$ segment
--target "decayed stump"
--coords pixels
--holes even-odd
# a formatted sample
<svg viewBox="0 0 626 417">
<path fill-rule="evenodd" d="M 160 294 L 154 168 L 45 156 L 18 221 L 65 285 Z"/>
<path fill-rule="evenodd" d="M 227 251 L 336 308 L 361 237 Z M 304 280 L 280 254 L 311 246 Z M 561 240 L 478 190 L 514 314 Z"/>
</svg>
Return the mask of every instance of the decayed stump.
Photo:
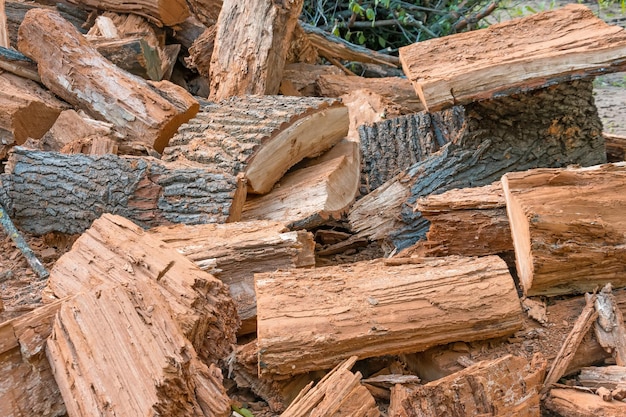
<svg viewBox="0 0 626 417">
<path fill-rule="evenodd" d="M 6 173 L 0 176 L 0 200 L 15 223 L 24 230 L 36 234 L 44 234 L 53 231 L 71 234 L 82 233 L 97 218 L 104 213 L 116 213 L 130 219 L 143 227 L 152 227 L 177 223 L 199 224 L 204 223 L 221 223 L 238 220 L 245 200 L 245 186 L 239 178 L 225 174 L 213 174 L 202 168 L 193 168 L 174 163 L 166 163 L 154 158 L 121 157 L 114 155 L 66 155 L 54 152 L 30 151 L 20 147 L 15 147 L 6 165 Z"/>
<path fill-rule="evenodd" d="M 20 28 L 18 46 L 20 51 L 37 62 L 39 74 L 43 83 L 54 93 L 71 104 L 85 110 L 90 116 L 113 123 L 119 131 L 125 135 L 127 141 L 143 145 L 161 152 L 180 125 L 195 115 L 199 107 L 198 102 L 185 90 L 166 81 L 150 84 L 124 71 L 107 60 L 68 22 L 57 13 L 43 9 L 33 9 L 27 13 Z"/>
<path fill-rule="evenodd" d="M 333 146 L 347 134 L 349 125 L 348 110 L 339 100 L 315 98 L 299 98 L 279 96 L 246 96 L 233 98 L 217 103 L 203 103 L 201 112 L 193 119 L 181 127 L 164 152 L 163 159 L 167 161 L 180 161 L 196 163 L 214 172 L 232 175 L 244 174 L 249 193 L 267 194 L 289 168 L 304 158 L 316 156 Z"/>
<path fill-rule="evenodd" d="M 470 341 L 497 337 L 512 333 L 521 326 L 521 309 L 513 281 L 504 262 L 495 256 L 480 258 L 430 258 L 416 264 L 400 260 L 398 265 L 390 265 L 380 260 L 306 270 L 302 269 L 269 273 L 255 274 L 258 319 L 259 373 L 284 376 L 328 368 L 353 355 L 363 358 L 424 350 L 432 346 L 461 340 Z"/>
<path fill-rule="evenodd" d="M 596 286 L 611 282 L 615 288 L 626 284 L 626 251 L 625 245 L 626 220 L 624 206 L 626 202 L 626 162 L 585 168 L 549 169 L 545 168 L 517 173 L 509 173 L 503 176 L 502 182 L 507 202 L 507 210 L 515 248 L 517 272 L 526 295 L 552 295 L 576 292 L 593 291 Z"/>
</svg>

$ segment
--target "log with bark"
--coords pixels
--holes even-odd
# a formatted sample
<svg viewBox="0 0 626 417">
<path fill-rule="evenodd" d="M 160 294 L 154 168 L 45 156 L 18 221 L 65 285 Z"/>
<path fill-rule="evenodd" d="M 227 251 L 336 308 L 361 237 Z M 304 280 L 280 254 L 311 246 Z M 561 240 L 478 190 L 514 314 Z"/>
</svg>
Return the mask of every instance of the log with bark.
<svg viewBox="0 0 626 417">
<path fill-rule="evenodd" d="M 92 227 L 80 236 L 71 249 L 56 262 L 50 273 L 48 288 L 55 297 L 63 298 L 105 287 L 131 285 L 140 279 L 156 282 L 164 300 L 172 311 L 177 325 L 192 344 L 202 359 L 208 363 L 222 360 L 230 353 L 238 325 L 238 321 L 234 304 L 225 285 L 210 274 L 199 269 L 194 263 L 175 251 L 170 250 L 163 242 L 143 231 L 140 227 L 121 217 L 106 214 L 93 223 Z"/>
<path fill-rule="evenodd" d="M 57 13 L 42 9 L 33 9 L 27 13 L 20 27 L 18 45 L 20 51 L 37 62 L 39 74 L 43 82 L 51 91 L 71 104 L 85 110 L 90 116 L 113 123 L 119 132 L 124 134 L 127 142 L 138 143 L 161 152 L 180 125 L 194 116 L 199 108 L 199 104 L 187 91 L 166 81 L 150 84 L 124 71 L 107 60 L 68 22 Z"/>
<path fill-rule="evenodd" d="M 606 141 L 607 159 L 608 162 L 620 162 L 626 160 L 626 137 L 618 135 L 615 135 L 604 132 L 603 135 Z"/>
<path fill-rule="evenodd" d="M 623 207 L 626 194 L 626 162 L 585 168 L 547 169 L 543 168 L 517 173 L 509 173 L 503 176 L 502 182 L 507 202 L 507 210 L 515 249 L 517 270 L 525 295 L 552 295 L 576 292 L 593 291 L 596 286 L 611 282 L 616 287 L 626 284 L 626 254 L 624 234 L 626 229 Z"/>
<path fill-rule="evenodd" d="M 238 334 L 243 335 L 256 331 L 256 298 L 254 288 L 254 273 L 273 271 L 277 269 L 287 269 L 315 266 L 315 243 L 311 233 L 304 231 L 288 231 L 283 223 L 264 221 L 252 221 L 221 224 L 164 226 L 148 230 L 149 234 L 165 242 L 168 246 L 184 255 L 202 269 L 209 272 L 226 284 L 236 305 L 241 324 Z"/>
<path fill-rule="evenodd" d="M 425 237 L 429 224 L 414 207 L 416 199 L 432 194 L 438 194 L 456 188 L 465 188 L 487 185 L 497 180 L 507 171 L 520 171 L 543 166 L 559 167 L 574 164 L 587 166 L 605 162 L 606 158 L 600 120 L 593 100 L 591 80 L 578 80 L 523 94 L 475 103 L 465 107 L 465 129 L 453 142 L 446 145 L 438 152 L 412 166 L 357 202 L 349 214 L 350 225 L 355 232 L 373 239 L 387 239 L 397 248 L 402 249 Z"/>
<path fill-rule="evenodd" d="M 347 134 L 349 125 L 348 110 L 337 99 L 299 98 L 279 96 L 246 96 L 232 98 L 219 103 L 203 102 L 202 110 L 196 117 L 180 128 L 163 155 L 165 161 L 178 161 L 205 167 L 213 172 L 234 175 L 244 174 L 248 192 L 262 194 L 269 192 L 277 181 L 294 165 L 304 158 L 317 156 L 338 142 Z"/>
<path fill-rule="evenodd" d="M 510 334 L 521 326 L 521 309 L 513 281 L 504 262 L 497 256 L 480 258 L 429 258 L 419 263 L 403 262 L 391 265 L 379 260 L 314 269 L 255 274 L 258 314 L 259 373 L 286 376 L 321 369 L 327 369 L 353 355 L 363 358 L 424 350 L 432 346 L 460 340 L 468 341 L 492 338 Z"/>
<path fill-rule="evenodd" d="M 625 70 L 624 58 L 626 54 L 626 32 L 623 28 L 606 24 L 584 5 L 570 4 L 562 8 L 544 12 L 494 25 L 482 30 L 468 32 L 417 43 L 398 49 L 403 68 L 427 110 L 435 111 L 453 105 L 463 104 L 543 87 L 569 80 Z"/>
<path fill-rule="evenodd" d="M 15 50 L 2 47 L 0 47 L 0 69 L 4 70 L 24 78 L 41 83 L 41 80 L 37 71 L 37 67 L 36 63 L 26 56 Z"/>
<path fill-rule="evenodd" d="M 185 0 L 158 0 L 136 1 L 104 0 L 106 1 L 86 0 L 68 0 L 68 2 L 89 10 L 102 10 L 123 13 L 129 13 L 144 17 L 157 26 L 171 26 L 182 22 L 189 16 L 190 12 L 189 8 Z"/>
<path fill-rule="evenodd" d="M 217 32 L 210 67 L 210 100 L 219 101 L 230 97 L 251 94 L 270 95 L 278 93 L 287 54 L 294 29 L 302 9 L 303 0 L 291 0 L 287 2 L 276 2 L 269 0 L 256 0 L 244 3 L 234 0 L 226 0 L 223 4 L 217 23 Z"/>
</svg>

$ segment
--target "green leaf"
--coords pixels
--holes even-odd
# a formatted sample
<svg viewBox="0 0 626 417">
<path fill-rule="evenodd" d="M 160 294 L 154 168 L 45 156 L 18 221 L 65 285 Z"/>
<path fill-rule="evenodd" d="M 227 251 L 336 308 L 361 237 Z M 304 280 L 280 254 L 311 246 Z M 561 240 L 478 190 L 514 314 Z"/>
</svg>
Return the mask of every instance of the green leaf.
<svg viewBox="0 0 626 417">
<path fill-rule="evenodd" d="M 378 42 L 381 47 L 381 48 L 385 48 L 386 46 L 386 41 L 383 37 L 379 36 L 378 37 Z"/>
<path fill-rule="evenodd" d="M 375 12 L 372 8 L 368 8 L 366 11 L 366 15 L 367 19 L 371 21 L 375 20 L 376 13 Z"/>
<path fill-rule="evenodd" d="M 253 416 L 252 412 L 245 408 L 240 408 L 234 405 L 231 405 L 232 410 L 244 417 L 254 417 L 254 414 Z"/>
<path fill-rule="evenodd" d="M 340 37 L 340 33 L 339 29 L 337 25 L 335 25 L 332 30 L 331 33 L 336 36 Z"/>
<path fill-rule="evenodd" d="M 364 32 L 359 32 L 358 39 L 359 44 L 362 45 L 365 43 L 366 39 L 366 38 L 363 33 Z"/>
</svg>

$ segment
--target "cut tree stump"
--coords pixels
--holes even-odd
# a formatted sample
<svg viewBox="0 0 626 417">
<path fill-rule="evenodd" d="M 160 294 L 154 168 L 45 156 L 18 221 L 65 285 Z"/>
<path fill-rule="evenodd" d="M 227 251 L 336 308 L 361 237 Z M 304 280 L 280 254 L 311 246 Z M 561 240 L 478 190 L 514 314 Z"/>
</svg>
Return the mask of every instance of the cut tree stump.
<svg viewBox="0 0 626 417">
<path fill-rule="evenodd" d="M 145 0 L 139 1 L 103 0 L 69 0 L 67 1 L 80 7 L 92 10 L 102 10 L 123 13 L 128 13 L 144 17 L 157 26 L 171 26 L 183 22 L 190 14 L 189 8 L 185 0 Z"/>
<path fill-rule="evenodd" d="M 294 165 L 304 158 L 317 156 L 337 143 L 347 134 L 349 125 L 348 110 L 339 100 L 315 98 L 301 98 L 278 96 L 247 96 L 232 98 L 219 103 L 205 102 L 197 116 L 181 127 L 164 152 L 163 161 L 179 161 L 207 167 L 212 172 L 233 175 L 244 174 L 249 192 L 261 194 L 269 192 L 274 184 Z"/>
<path fill-rule="evenodd" d="M 106 214 L 93 223 L 92 227 L 80 236 L 69 251 L 59 259 L 51 270 L 48 287 L 55 296 L 61 298 L 100 288 L 131 284 L 141 279 L 157 282 L 162 295 L 173 312 L 176 323 L 192 344 L 202 359 L 209 363 L 225 358 L 232 348 L 238 323 L 234 304 L 225 285 L 210 274 L 199 269 L 195 264 L 128 220 L 118 216 Z"/>
<path fill-rule="evenodd" d="M 501 358 L 490 361 L 481 361 L 463 370 L 424 385 L 396 385 L 392 390 L 389 412 L 389 417 L 401 417 L 412 416 L 437 417 L 446 415 L 463 417 L 478 416 L 501 416 L 536 417 L 540 415 L 540 399 L 539 392 L 546 368 L 546 361 L 538 355 L 529 363 L 526 359 L 511 355 L 507 355 Z"/>
<path fill-rule="evenodd" d="M 429 222 L 413 207 L 418 198 L 433 194 L 438 194 L 456 188 L 465 188 L 487 185 L 499 179 L 505 172 L 525 170 L 538 167 L 558 167 L 576 164 L 587 166 L 602 163 L 606 160 L 601 124 L 593 99 L 591 80 L 578 80 L 523 94 L 470 104 L 465 107 L 465 128 L 453 141 L 431 156 L 407 169 L 355 203 L 349 215 L 350 227 L 361 236 L 373 239 L 385 239 L 398 249 L 402 249 L 425 237 Z"/>
<path fill-rule="evenodd" d="M 544 12 L 490 26 L 488 28 L 417 43 L 398 49 L 403 68 L 427 110 L 434 111 L 457 104 L 463 104 L 543 87 L 568 80 L 626 70 L 626 32 L 623 28 L 606 24 L 584 5 L 570 4 L 563 8 Z"/>
<path fill-rule="evenodd" d="M 587 417 L 592 416 L 615 417 L 626 415 L 626 403 L 619 401 L 612 401 L 608 402 L 603 400 L 597 395 L 593 393 L 579 391 L 574 388 L 560 388 L 551 390 L 548 397 L 543 403 L 546 409 L 556 413 L 560 416 L 565 417 Z"/>
<path fill-rule="evenodd" d="M 166 163 L 154 158 L 121 157 L 114 155 L 68 155 L 52 152 L 30 151 L 21 147 L 15 147 L 5 168 L 7 173 L 0 175 L 0 201 L 18 227 L 30 233 L 40 235 L 53 231 L 71 234 L 82 233 L 103 213 L 119 214 L 146 228 L 179 223 L 193 224 L 212 223 L 221 223 L 238 220 L 245 200 L 245 186 L 240 179 L 229 175 L 211 173 L 202 168 L 192 168 L 173 163 Z"/>
<path fill-rule="evenodd" d="M 213 375 L 198 357 L 194 349 L 178 327 L 175 319 L 176 313 L 169 308 L 170 300 L 161 293 L 156 282 L 145 276 L 140 276 L 121 285 L 97 288 L 85 288 L 83 292 L 62 304 L 56 317 L 53 332 L 47 342 L 47 354 L 69 416 L 119 415 L 124 416 L 205 416 L 226 417 L 230 415 L 230 401 L 222 384 L 221 372 L 214 368 Z M 213 407 L 205 414 L 197 394 L 198 386 L 202 387 Z"/>
<path fill-rule="evenodd" d="M 264 221 L 252 221 L 221 224 L 163 226 L 149 230 L 149 234 L 161 240 L 195 263 L 200 268 L 211 273 L 227 285 L 237 308 L 238 315 L 242 323 L 239 331 L 240 335 L 256 332 L 256 299 L 254 287 L 254 273 L 314 266 L 315 262 L 313 234 L 305 231 L 288 231 L 283 223 Z"/>
<path fill-rule="evenodd" d="M 167 82 L 149 84 L 114 65 L 106 59 L 68 22 L 55 12 L 43 9 L 33 9 L 27 13 L 20 28 L 18 46 L 20 51 L 37 62 L 39 74 L 44 85 L 57 95 L 73 105 L 85 110 L 90 116 L 113 123 L 119 132 L 123 133 L 129 142 L 138 143 L 161 152 L 180 125 L 194 116 L 199 108 L 199 104 L 186 90 Z"/>
<path fill-rule="evenodd" d="M 576 292 L 593 291 L 595 287 L 611 282 L 616 287 L 626 285 L 626 252 L 624 235 L 626 230 L 626 162 L 585 168 L 552 169 L 544 168 L 517 173 L 509 173 L 503 176 L 502 182 L 507 202 L 507 210 L 515 248 L 517 270 L 525 295 L 554 295 Z"/>
<path fill-rule="evenodd" d="M 358 145 L 354 142 L 345 140 L 335 145 L 332 149 L 321 156 L 308 162 L 301 168 L 294 170 L 283 177 L 271 192 L 265 195 L 249 198 L 244 205 L 241 219 L 248 221 L 256 219 L 278 221 L 282 222 L 292 229 L 308 229 L 322 225 L 332 219 L 339 220 L 348 210 L 358 193 L 359 175 L 359 160 Z"/>
<path fill-rule="evenodd" d="M 217 22 L 217 32 L 210 67 L 210 100 L 219 101 L 230 97 L 251 94 L 267 95 L 278 94 L 284 66 L 292 35 L 303 5 L 303 0 L 292 0 L 284 2 L 277 2 L 269 0 L 256 0 L 244 3 L 236 0 L 225 0 Z"/>
<path fill-rule="evenodd" d="M 302 269 L 269 273 L 255 274 L 258 314 L 259 373 L 285 376 L 328 368 L 353 355 L 363 358 L 424 350 L 432 346 L 461 340 L 469 342 L 511 334 L 521 326 L 521 309 L 513 281 L 504 262 L 495 256 L 480 258 L 428 258 L 419 263 L 404 263 L 389 265 L 380 260 L 306 270 Z"/>
</svg>

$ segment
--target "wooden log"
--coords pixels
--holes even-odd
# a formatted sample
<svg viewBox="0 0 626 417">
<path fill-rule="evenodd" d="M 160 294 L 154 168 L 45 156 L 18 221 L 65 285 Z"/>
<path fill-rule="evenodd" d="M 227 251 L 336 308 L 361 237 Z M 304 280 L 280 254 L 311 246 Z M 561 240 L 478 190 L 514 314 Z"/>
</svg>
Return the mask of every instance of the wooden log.
<svg viewBox="0 0 626 417">
<path fill-rule="evenodd" d="M 209 27 L 216 24 L 221 10 L 223 1 L 221 0 L 188 0 L 187 2 L 194 16 L 196 16 L 205 26 Z"/>
<path fill-rule="evenodd" d="M 358 192 L 359 174 L 359 160 L 358 145 L 353 142 L 344 140 L 320 157 L 310 161 L 303 167 L 285 175 L 271 192 L 261 196 L 249 198 L 244 205 L 242 213 L 242 219 L 247 221 L 257 219 L 279 221 L 294 229 L 304 228 L 309 229 L 323 224 L 332 219 L 339 220 L 348 210 Z"/>
<path fill-rule="evenodd" d="M 582 386 L 593 388 L 604 387 L 608 388 L 612 390 L 618 387 L 618 386 L 626 384 L 626 367 L 614 365 L 613 366 L 593 367 L 586 367 L 582 368 L 577 378 Z"/>
<path fill-rule="evenodd" d="M 540 169 L 517 173 L 509 173 L 503 176 L 502 182 L 507 202 L 507 209 L 516 255 L 516 266 L 525 295 L 552 295 L 576 292 L 593 291 L 596 286 L 611 282 L 616 287 L 626 284 L 626 250 L 623 246 L 626 223 L 622 211 L 614 208 L 623 206 L 626 193 L 626 163 L 617 163 L 588 168 Z"/>
<path fill-rule="evenodd" d="M 587 166 L 605 162 L 606 157 L 601 133 L 601 123 L 593 103 L 592 84 L 589 80 L 581 80 L 555 86 L 521 95 L 474 103 L 465 107 L 465 128 L 453 142 L 446 145 L 438 152 L 409 168 L 357 202 L 349 214 L 350 228 L 362 236 L 374 239 L 385 239 L 398 249 L 402 249 L 425 237 L 429 224 L 414 207 L 417 198 L 432 194 L 438 194 L 456 188 L 465 188 L 487 185 L 499 179 L 507 171 L 519 171 L 539 167 L 556 167 L 577 164 Z"/>
<path fill-rule="evenodd" d="M 280 96 L 247 96 L 231 98 L 220 103 L 203 103 L 202 111 L 188 123 L 182 126 L 163 155 L 163 160 L 190 162 L 205 166 L 213 172 L 231 175 L 244 174 L 249 192 L 261 194 L 269 192 L 277 181 L 294 165 L 306 157 L 314 157 L 329 149 L 346 135 L 349 126 L 348 111 L 339 101 L 331 99 L 286 97 Z"/>
<path fill-rule="evenodd" d="M 202 168 L 192 168 L 173 163 L 166 163 L 153 158 L 119 157 L 115 155 L 66 155 L 53 152 L 30 151 L 16 146 L 8 161 L 5 174 L 0 175 L 1 192 L 0 201 L 18 227 L 27 232 L 40 235 L 53 231 L 70 234 L 83 233 L 102 213 L 119 213 L 145 228 L 178 223 L 196 224 L 211 223 L 221 223 L 238 220 L 245 201 L 245 187 L 241 180 L 233 176 L 222 174 L 213 174 Z"/>
<path fill-rule="evenodd" d="M 42 9 L 33 9 L 27 13 L 20 28 L 18 45 L 21 52 L 38 62 L 38 70 L 43 83 L 53 92 L 73 105 L 81 108 L 94 118 L 103 119 L 114 124 L 118 130 L 125 135 L 127 141 L 140 143 L 161 152 L 180 125 L 194 116 L 199 107 L 197 101 L 188 93 L 180 87 L 163 85 L 161 89 L 148 84 L 120 69 L 101 56 L 73 26 L 56 13 Z M 47 59 L 51 56 L 59 57 L 54 59 Z"/>
<path fill-rule="evenodd" d="M 104 415 L 151 416 L 168 415 L 205 416 L 196 395 L 197 385 L 210 390 L 216 407 L 208 411 L 210 416 L 225 417 L 230 415 L 230 401 L 223 387 L 220 374 L 212 379 L 205 379 L 211 374 L 207 366 L 201 362 L 192 346 L 176 324 L 176 313 L 169 308 L 169 301 L 158 288 L 158 284 L 143 276 L 120 285 L 95 289 L 90 288 L 63 303 L 56 317 L 53 332 L 47 342 L 47 355 L 67 409 L 68 416 Z"/>
<path fill-rule="evenodd" d="M 313 96 L 322 96 L 317 82 L 322 75 L 329 74 L 338 75 L 343 73 L 337 67 L 330 65 L 318 65 L 302 63 L 294 63 L 285 65 L 283 73 L 283 78 L 281 82 L 280 93 L 284 95 Z M 293 93 L 297 90 L 297 94 Z"/>
<path fill-rule="evenodd" d="M 606 24 L 584 5 L 570 4 L 565 7 L 494 25 L 484 30 L 473 31 L 413 44 L 399 49 L 399 53 L 403 68 L 427 110 L 435 111 L 447 107 L 548 86 L 560 82 L 612 72 L 624 71 L 626 51 L 626 31 L 620 27 Z"/>
<path fill-rule="evenodd" d="M 604 137 L 606 142 L 607 160 L 609 162 L 620 162 L 626 160 L 626 137 L 617 135 L 610 134 L 603 132 Z"/>
<path fill-rule="evenodd" d="M 546 360 L 537 356 L 530 362 L 519 356 L 507 355 L 501 358 L 490 361 L 481 361 L 461 371 L 424 385 L 396 385 L 392 390 L 389 412 L 389 417 L 400 417 L 412 415 L 435 417 L 444 415 L 465 416 L 489 415 L 540 416 L 540 399 L 539 392 L 546 367 Z"/>
<path fill-rule="evenodd" d="M 617 305 L 617 301 L 615 297 L 612 293 L 612 285 L 609 283 L 598 293 L 595 302 L 596 311 L 598 312 L 598 318 L 595 323 L 594 328 L 596 338 L 601 346 L 608 352 L 611 353 L 615 361 L 618 366 L 626 366 L 626 329 L 622 312 Z"/>
<path fill-rule="evenodd" d="M 171 26 L 183 22 L 190 14 L 189 8 L 184 0 L 165 0 L 131 1 L 109 0 L 102 1 L 90 0 L 68 0 L 69 3 L 91 10 L 100 10 L 111 11 L 121 13 L 128 13 L 144 17 L 157 26 Z"/>
<path fill-rule="evenodd" d="M 161 80 L 162 76 L 161 71 L 161 61 L 158 52 L 140 37 L 101 41 L 92 41 L 99 53 L 119 67 L 133 74 L 141 77 L 145 79 L 157 80 Z"/>
<path fill-rule="evenodd" d="M 621 416 L 626 414 L 626 403 L 619 401 L 612 401 L 608 402 L 604 401 L 598 396 L 592 393 L 580 391 L 572 388 L 560 388 L 556 389 L 552 389 L 548 397 L 544 402 L 545 408 L 563 417 L 587 417 L 592 415 L 597 416 Z"/>
<path fill-rule="evenodd" d="M 205 77 L 209 77 L 210 73 L 211 55 L 212 57 L 217 30 L 217 26 L 211 26 L 204 31 L 193 43 L 188 49 L 189 56 L 184 59 L 188 68 L 197 70 L 199 74 Z"/>
<path fill-rule="evenodd" d="M 41 83 L 41 80 L 37 71 L 37 64 L 29 58 L 17 51 L 8 48 L 0 47 L 0 69 L 7 71 L 21 77 Z"/>
<path fill-rule="evenodd" d="M 200 268 L 211 273 L 226 284 L 236 305 L 241 324 L 239 335 L 256 332 L 256 299 L 254 287 L 254 273 L 295 268 L 315 266 L 315 243 L 311 233 L 304 231 L 288 231 L 283 223 L 262 221 L 221 224 L 164 226 L 149 230 L 149 234 L 163 241 L 195 263 Z"/>
<path fill-rule="evenodd" d="M 342 414 L 357 417 L 377 417 L 381 415 L 374 399 L 366 388 L 360 384 L 361 372 L 352 373 L 350 370 L 358 358 L 353 355 L 338 365 L 331 371 L 314 387 L 310 385 L 304 389 L 301 393 L 281 415 L 281 417 L 310 417 L 318 415 L 338 415 Z"/>
<path fill-rule="evenodd" d="M 219 101 L 229 97 L 250 94 L 270 95 L 278 93 L 284 65 L 292 34 L 303 5 L 303 0 L 292 0 L 288 2 L 278 3 L 267 0 L 256 0 L 244 4 L 235 0 L 225 0 L 217 22 L 217 31 L 210 69 L 210 100 Z"/>
<path fill-rule="evenodd" d="M 5 0 L 0 0 L 0 46 L 6 48 L 10 48 L 9 36 L 8 31 L 7 22 L 7 18 L 5 10 Z"/>
<path fill-rule="evenodd" d="M 314 64 L 319 61 L 320 57 L 317 50 L 313 45 L 307 34 L 299 23 L 294 28 L 288 52 L 286 58 L 286 63 L 289 64 L 297 63 Z"/>
<path fill-rule="evenodd" d="M 504 262 L 497 256 L 480 258 L 429 258 L 420 263 L 404 263 L 391 266 L 380 260 L 306 270 L 279 271 L 272 273 L 255 274 L 258 314 L 259 373 L 285 376 L 320 369 L 326 369 L 353 355 L 363 358 L 424 350 L 432 346 L 460 340 L 468 341 L 486 339 L 510 334 L 521 326 L 521 310 L 513 281 Z"/>
<path fill-rule="evenodd" d="M 160 290 L 174 314 L 176 322 L 203 360 L 210 362 L 222 359 L 231 351 L 238 323 L 234 304 L 223 283 L 209 273 L 202 271 L 192 262 L 179 253 L 169 250 L 163 242 L 148 234 L 130 221 L 119 216 L 105 214 L 96 221 L 55 264 L 49 278 L 48 287 L 55 296 L 61 298 L 98 288 L 116 285 L 125 285 L 141 279 L 154 281 L 159 284 Z"/>
<path fill-rule="evenodd" d="M 171 28 L 173 32 L 172 37 L 178 41 L 182 46 L 186 48 L 190 48 L 193 43 L 207 28 L 204 24 L 202 24 L 193 14 L 185 19 L 182 23 L 176 25 Z"/>
</svg>

